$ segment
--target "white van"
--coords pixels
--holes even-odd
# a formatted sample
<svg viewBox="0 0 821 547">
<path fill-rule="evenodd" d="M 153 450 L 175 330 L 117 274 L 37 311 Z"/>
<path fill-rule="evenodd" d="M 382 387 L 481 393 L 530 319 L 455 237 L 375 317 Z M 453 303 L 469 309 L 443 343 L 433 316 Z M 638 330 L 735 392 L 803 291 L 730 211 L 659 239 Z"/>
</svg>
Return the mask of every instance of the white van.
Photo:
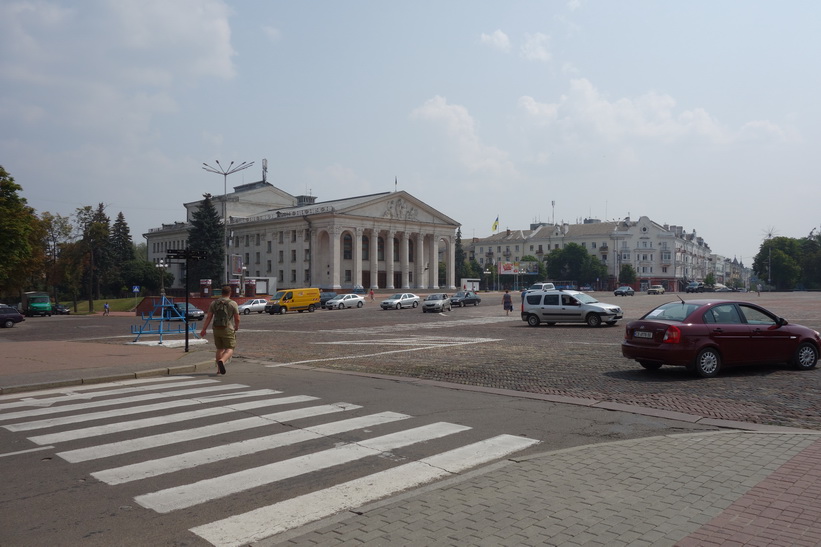
<svg viewBox="0 0 821 547">
<path fill-rule="evenodd" d="M 538 291 L 555 290 L 555 287 L 553 283 L 545 282 L 536 283 L 531 286 L 526 290 L 530 291 Z"/>
</svg>

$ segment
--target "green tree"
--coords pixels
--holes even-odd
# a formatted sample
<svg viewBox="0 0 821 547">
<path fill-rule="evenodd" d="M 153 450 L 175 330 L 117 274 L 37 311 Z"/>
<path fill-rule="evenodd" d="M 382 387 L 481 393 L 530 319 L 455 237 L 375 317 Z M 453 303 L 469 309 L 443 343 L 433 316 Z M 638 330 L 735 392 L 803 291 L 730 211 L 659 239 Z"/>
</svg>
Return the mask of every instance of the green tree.
<svg viewBox="0 0 821 547">
<path fill-rule="evenodd" d="M 58 301 L 58 286 L 63 282 L 62 270 L 59 264 L 63 246 L 72 240 L 73 229 L 70 218 L 59 215 L 54 215 L 49 212 L 43 212 L 40 218 L 44 232 L 43 244 L 46 262 L 46 284 L 52 289 L 54 301 Z"/>
<path fill-rule="evenodd" d="M 455 277 L 458 283 L 463 278 L 471 277 L 468 273 L 467 256 L 463 248 L 462 243 L 461 228 L 458 228 L 457 231 L 455 243 L 455 256 L 454 260 L 455 264 Z"/>
<path fill-rule="evenodd" d="M 801 277 L 801 268 L 800 264 L 801 246 L 798 239 L 784 237 L 776 237 L 763 241 L 758 254 L 754 257 L 753 270 L 763 282 L 767 282 L 778 290 L 792 290 Z"/>
<path fill-rule="evenodd" d="M 135 284 L 124 273 L 125 265 L 135 260 L 136 255 L 129 228 L 122 212 L 119 212 L 117 218 L 112 226 L 109 240 L 110 258 L 110 266 L 107 271 L 106 284 L 108 294 L 122 297 L 123 289 L 128 290 L 128 285 Z"/>
<path fill-rule="evenodd" d="M 715 284 L 715 275 L 711 272 L 706 275 L 704 281 L 704 285 L 709 287 L 713 287 Z"/>
<path fill-rule="evenodd" d="M 226 259 L 223 238 L 224 233 L 220 217 L 214 205 L 210 194 L 206 193 L 199 209 L 192 214 L 191 226 L 188 239 L 190 251 L 203 251 L 207 253 L 207 257 L 203 260 L 191 261 L 189 267 L 189 274 L 193 280 L 204 279 L 211 279 L 214 286 L 220 286 L 224 281 L 224 267 Z"/>
<path fill-rule="evenodd" d="M 570 243 L 561 249 L 553 249 L 548 258 L 547 273 L 551 279 L 575 281 L 581 284 L 593 284 L 607 274 L 606 266 L 584 248 L 576 243 Z"/>
<path fill-rule="evenodd" d="M 14 178 L 0 165 L 0 248 L 3 254 L 3 260 L 0 260 L 0 292 L 6 295 L 18 295 L 36 272 L 38 259 L 42 268 L 43 252 L 37 241 L 42 232 L 38 218 L 32 208 L 27 205 L 27 200 L 19 195 L 22 190 L 21 186 L 15 183 Z"/>
<path fill-rule="evenodd" d="M 105 204 L 99 203 L 97 209 L 87 206 L 77 209 L 75 216 L 77 224 L 81 234 L 81 247 L 84 253 L 83 276 L 87 290 L 87 296 L 89 304 L 89 311 L 93 312 L 93 300 L 102 298 L 101 290 L 103 278 L 111 270 L 110 247 L 109 243 L 110 233 L 110 221 L 105 212 Z"/>
<path fill-rule="evenodd" d="M 637 278 L 637 273 L 634 267 L 630 264 L 622 264 L 619 273 L 619 283 L 624 284 L 632 284 L 636 282 Z"/>
</svg>

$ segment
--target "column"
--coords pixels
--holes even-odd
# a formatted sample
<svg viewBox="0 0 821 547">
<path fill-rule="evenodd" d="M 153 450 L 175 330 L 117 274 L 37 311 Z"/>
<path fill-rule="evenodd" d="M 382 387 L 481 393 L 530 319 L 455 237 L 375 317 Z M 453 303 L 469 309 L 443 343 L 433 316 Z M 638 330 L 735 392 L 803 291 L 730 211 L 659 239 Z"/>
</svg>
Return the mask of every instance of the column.
<svg viewBox="0 0 821 547">
<path fill-rule="evenodd" d="M 438 242 L 439 236 L 434 233 L 431 237 L 431 243 L 429 248 L 428 263 L 429 271 L 428 269 L 429 287 L 435 289 L 439 288 L 438 283 Z"/>
<path fill-rule="evenodd" d="M 340 227 L 334 226 L 329 228 L 330 243 L 329 256 L 328 258 L 331 272 L 331 285 L 333 289 L 341 289 L 340 276 L 341 248 L 341 231 Z"/>
<path fill-rule="evenodd" d="M 401 286 L 405 290 L 410 288 L 408 272 L 409 266 L 409 238 L 407 232 L 402 232 L 400 240 L 400 246 L 399 259 L 401 275 Z"/>
<path fill-rule="evenodd" d="M 424 236 L 421 232 L 417 232 L 415 238 L 416 242 L 415 251 L 415 269 L 414 278 L 416 287 L 421 288 L 426 288 L 426 283 L 424 277 L 425 260 L 424 259 Z"/>
<path fill-rule="evenodd" d="M 378 282 L 378 241 L 379 231 L 376 229 L 370 229 L 370 243 L 369 247 L 370 251 L 369 261 L 370 259 L 371 284 L 370 288 L 379 289 Z"/>
<path fill-rule="evenodd" d="M 394 289 L 394 281 L 393 277 L 394 273 L 394 267 L 393 254 L 394 244 L 393 239 L 394 235 L 392 231 L 388 230 L 385 233 L 385 254 L 386 284 L 386 288 L 390 289 Z"/>
<path fill-rule="evenodd" d="M 362 286 L 362 242 L 363 228 L 358 227 L 354 229 L 353 254 L 352 256 L 354 264 L 353 275 L 353 282 L 354 286 Z"/>
<path fill-rule="evenodd" d="M 449 290 L 455 290 L 456 286 L 455 271 L 455 246 L 454 237 L 450 236 L 448 239 L 448 245 L 445 259 L 446 263 L 446 275 L 447 285 Z"/>
</svg>

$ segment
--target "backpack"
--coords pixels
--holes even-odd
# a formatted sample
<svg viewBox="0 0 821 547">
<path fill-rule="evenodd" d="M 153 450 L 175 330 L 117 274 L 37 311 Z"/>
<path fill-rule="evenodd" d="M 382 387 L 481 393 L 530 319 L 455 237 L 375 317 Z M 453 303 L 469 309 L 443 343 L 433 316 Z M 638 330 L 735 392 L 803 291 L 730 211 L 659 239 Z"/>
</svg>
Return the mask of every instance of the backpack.
<svg viewBox="0 0 821 547">
<path fill-rule="evenodd" d="M 231 302 L 225 299 L 221 298 L 214 302 L 213 307 L 213 312 L 214 318 L 213 325 L 216 327 L 225 327 L 230 325 L 233 317 L 233 312 Z"/>
</svg>

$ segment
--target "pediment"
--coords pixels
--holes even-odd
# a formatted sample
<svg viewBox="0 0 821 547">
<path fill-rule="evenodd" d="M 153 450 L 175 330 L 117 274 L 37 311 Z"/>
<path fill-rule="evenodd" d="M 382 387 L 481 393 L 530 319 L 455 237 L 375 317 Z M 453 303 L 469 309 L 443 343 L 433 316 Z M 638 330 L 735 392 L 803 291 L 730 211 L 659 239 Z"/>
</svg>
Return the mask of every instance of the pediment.
<svg viewBox="0 0 821 547">
<path fill-rule="evenodd" d="M 443 224 L 458 227 L 459 223 L 404 191 L 400 191 L 378 196 L 371 200 L 353 205 L 342 209 L 338 209 L 334 212 L 350 215 L 374 218 L 390 222 L 410 222 L 428 224 Z"/>
</svg>

